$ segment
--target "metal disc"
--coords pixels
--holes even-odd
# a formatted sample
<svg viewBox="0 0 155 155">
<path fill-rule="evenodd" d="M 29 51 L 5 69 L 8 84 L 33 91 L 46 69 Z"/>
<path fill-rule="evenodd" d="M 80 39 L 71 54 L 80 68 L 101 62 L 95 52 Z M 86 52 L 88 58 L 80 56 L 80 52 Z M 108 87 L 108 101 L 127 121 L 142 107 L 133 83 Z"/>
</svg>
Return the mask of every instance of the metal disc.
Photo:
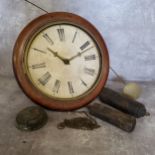
<svg viewBox="0 0 155 155">
<path fill-rule="evenodd" d="M 45 112 L 43 108 L 34 106 L 30 106 L 32 107 L 28 107 L 24 109 L 17 114 L 16 121 L 16 127 L 21 130 L 27 131 L 31 131 L 36 130 L 40 128 L 46 124 L 47 122 L 48 117 L 46 112 Z"/>
</svg>

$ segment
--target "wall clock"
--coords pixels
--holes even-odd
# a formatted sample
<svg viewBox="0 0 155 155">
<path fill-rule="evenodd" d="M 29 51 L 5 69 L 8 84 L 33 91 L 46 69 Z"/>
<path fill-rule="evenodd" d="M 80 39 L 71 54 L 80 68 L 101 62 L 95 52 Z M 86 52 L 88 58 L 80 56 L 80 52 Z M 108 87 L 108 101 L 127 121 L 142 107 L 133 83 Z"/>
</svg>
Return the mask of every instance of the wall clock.
<svg viewBox="0 0 155 155">
<path fill-rule="evenodd" d="M 59 110 L 70 110 L 79 108 L 89 103 L 98 95 L 104 86 L 108 76 L 109 68 L 108 52 L 103 39 L 100 34 L 92 24 L 78 15 L 62 12 L 57 12 L 53 13 L 49 13 L 41 16 L 35 19 L 24 28 L 18 37 L 14 47 L 13 56 L 13 67 L 16 78 L 20 86 L 27 96 L 37 103 L 48 108 Z"/>
</svg>

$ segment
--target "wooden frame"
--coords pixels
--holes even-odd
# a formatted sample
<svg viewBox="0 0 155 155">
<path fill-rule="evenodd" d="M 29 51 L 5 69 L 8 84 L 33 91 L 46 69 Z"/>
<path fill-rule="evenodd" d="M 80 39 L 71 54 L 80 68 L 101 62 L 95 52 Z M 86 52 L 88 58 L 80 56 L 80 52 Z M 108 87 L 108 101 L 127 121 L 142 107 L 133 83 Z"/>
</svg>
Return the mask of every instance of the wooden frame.
<svg viewBox="0 0 155 155">
<path fill-rule="evenodd" d="M 109 70 L 109 58 L 107 49 L 103 39 L 99 32 L 96 29 L 93 25 L 86 20 L 81 17 L 71 13 L 60 12 L 57 12 L 53 13 L 49 13 L 41 16 L 35 19 L 26 26 L 22 31 L 16 41 L 13 52 L 13 67 L 15 76 L 20 86 L 27 96 L 37 103 L 48 108 L 58 110 L 71 110 L 79 108 L 89 103 L 94 99 L 95 99 L 100 92 L 104 86 L 108 76 Z M 34 87 L 26 74 L 24 67 L 24 53 L 27 42 L 33 35 L 35 33 L 42 27 L 46 25 L 47 24 L 54 22 L 58 22 L 58 21 L 62 22 L 66 22 L 70 23 L 74 25 L 77 25 L 83 29 L 94 38 L 95 42 L 96 41 L 101 52 L 102 61 L 101 68 L 101 73 L 100 73 L 98 82 L 95 88 L 85 96 L 81 97 L 80 99 L 74 100 L 64 100 L 64 101 L 51 98 L 43 94 L 35 87 Z"/>
</svg>

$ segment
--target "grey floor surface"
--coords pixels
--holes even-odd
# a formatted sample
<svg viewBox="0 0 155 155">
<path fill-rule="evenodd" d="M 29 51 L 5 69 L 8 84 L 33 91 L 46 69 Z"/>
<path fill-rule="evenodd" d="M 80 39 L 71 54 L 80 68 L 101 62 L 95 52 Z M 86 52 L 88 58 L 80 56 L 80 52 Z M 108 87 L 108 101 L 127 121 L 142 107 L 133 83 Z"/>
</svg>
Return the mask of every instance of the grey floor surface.
<svg viewBox="0 0 155 155">
<path fill-rule="evenodd" d="M 56 126 L 61 121 L 65 118 L 70 118 L 74 117 L 80 114 L 75 114 L 71 112 L 55 112 L 48 110 L 49 121 L 42 129 L 32 132 L 23 132 L 15 128 L 15 118 L 17 113 L 24 108 L 28 106 L 34 105 L 23 93 L 18 86 L 14 78 L 0 77 L 0 116 L 0 155 L 154 155 L 155 153 L 155 96 L 154 94 L 155 90 L 154 83 L 145 83 L 141 84 L 143 88 L 143 92 L 139 101 L 143 102 L 146 106 L 151 115 L 150 117 L 144 117 L 137 120 L 137 124 L 135 130 L 131 133 L 127 133 L 107 123 L 100 120 L 97 120 L 102 127 L 92 131 L 85 131 L 65 128 L 64 130 L 58 130 Z M 120 83 L 116 82 L 111 82 L 107 85 L 113 89 L 118 90 L 122 87 Z"/>
</svg>

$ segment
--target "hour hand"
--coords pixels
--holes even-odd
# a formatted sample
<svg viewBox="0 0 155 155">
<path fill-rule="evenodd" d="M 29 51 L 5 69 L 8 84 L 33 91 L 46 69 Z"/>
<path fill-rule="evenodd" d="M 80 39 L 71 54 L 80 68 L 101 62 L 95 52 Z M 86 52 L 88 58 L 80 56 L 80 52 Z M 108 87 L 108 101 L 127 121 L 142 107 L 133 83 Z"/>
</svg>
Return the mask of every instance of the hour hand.
<svg viewBox="0 0 155 155">
<path fill-rule="evenodd" d="M 70 61 L 69 60 L 62 57 L 56 52 L 49 48 L 46 49 L 51 52 L 55 57 L 57 57 L 62 61 L 64 61 L 62 62 L 66 65 L 69 65 L 70 63 Z"/>
<path fill-rule="evenodd" d="M 57 57 L 61 59 L 61 58 L 58 54 L 58 53 L 49 48 L 46 48 L 56 57 Z"/>
</svg>

